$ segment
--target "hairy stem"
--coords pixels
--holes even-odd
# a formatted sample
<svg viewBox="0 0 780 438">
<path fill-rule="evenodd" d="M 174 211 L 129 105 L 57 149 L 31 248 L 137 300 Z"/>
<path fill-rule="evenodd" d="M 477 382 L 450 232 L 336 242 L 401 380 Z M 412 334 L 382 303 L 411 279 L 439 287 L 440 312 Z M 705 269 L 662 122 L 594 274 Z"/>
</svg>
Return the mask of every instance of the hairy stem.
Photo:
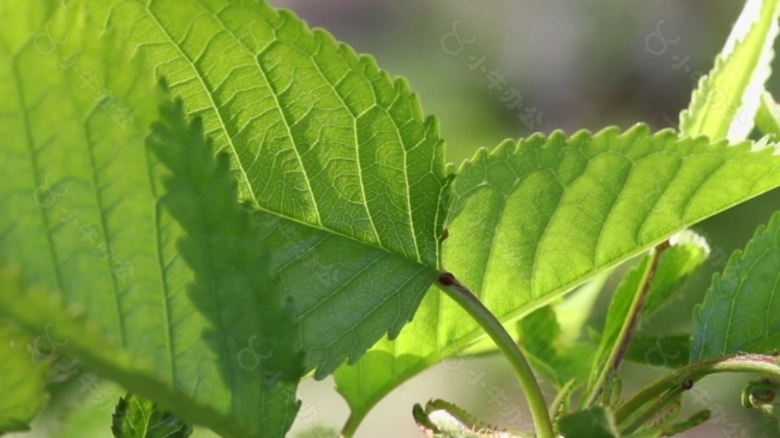
<svg viewBox="0 0 780 438">
<path fill-rule="evenodd" d="M 486 308 L 470 290 L 463 285 L 451 273 L 442 273 L 436 285 L 468 313 L 492 339 L 510 363 L 526 396 L 533 417 L 537 438 L 554 438 L 553 429 L 544 397 L 533 372 L 527 361 L 514 341 L 494 315 Z"/>
<path fill-rule="evenodd" d="M 659 397 L 643 411 L 631 416 L 628 420 L 630 422 L 625 428 L 621 428 L 620 432 L 623 434 L 628 434 L 632 433 L 647 423 L 660 412 L 676 401 L 682 392 L 682 388 L 678 386 L 677 388 L 668 391 L 660 397 Z"/>
<path fill-rule="evenodd" d="M 636 393 L 615 409 L 615 419 L 618 424 L 622 424 L 634 413 L 649 403 L 653 402 L 668 391 L 682 391 L 685 387 L 690 388 L 691 382 L 695 382 L 710 374 L 726 372 L 750 372 L 780 378 L 780 358 L 771 355 L 749 354 L 738 354 L 699 362 L 677 369 L 661 377 Z"/>
<path fill-rule="evenodd" d="M 670 246 L 668 240 L 657 246 L 652 253 L 651 259 L 643 275 L 643 277 L 637 290 L 626 318 L 616 341 L 604 365 L 592 390 L 587 399 L 586 406 L 593 406 L 596 402 L 603 389 L 605 382 L 609 376 L 614 376 L 617 372 L 630 343 L 632 337 L 635 330 L 652 284 L 653 279 L 657 270 L 662 252 Z"/>
</svg>

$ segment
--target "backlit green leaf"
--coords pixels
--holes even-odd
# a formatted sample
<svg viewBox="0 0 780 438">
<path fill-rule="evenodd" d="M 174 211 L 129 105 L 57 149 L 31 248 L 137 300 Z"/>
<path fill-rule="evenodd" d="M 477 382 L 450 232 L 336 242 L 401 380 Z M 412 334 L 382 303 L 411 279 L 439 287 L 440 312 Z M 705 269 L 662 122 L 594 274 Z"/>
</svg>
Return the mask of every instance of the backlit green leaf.
<svg viewBox="0 0 780 438">
<path fill-rule="evenodd" d="M 760 227 L 745 249 L 732 254 L 722 274 L 716 274 L 702 304 L 695 308 L 693 317 L 694 325 L 691 347 L 691 362 L 712 358 L 734 353 L 771 353 L 780 350 L 780 213 L 775 213 L 767 227 Z"/>
<path fill-rule="evenodd" d="M 776 141 L 780 136 L 780 107 L 769 92 L 765 91 L 761 97 L 761 103 L 758 111 L 756 115 L 756 127 L 765 135 L 770 135 L 773 141 Z"/>
<path fill-rule="evenodd" d="M 106 27 L 119 29 L 168 81 L 173 95 L 183 99 L 186 115 L 202 117 L 206 134 L 214 140 L 215 149 L 230 152 L 244 199 L 260 210 L 258 221 L 273 251 L 273 270 L 292 296 L 293 311 L 301 325 L 300 342 L 306 351 L 306 369 L 317 367 L 317 377 L 325 377 L 348 357 L 353 361 L 387 332 L 394 337 L 411 317 L 438 270 L 440 236 L 445 219 L 449 189 L 443 159 L 443 146 L 435 119 L 424 119 L 417 99 L 403 79 L 393 80 L 369 57 L 360 57 L 323 30 L 312 31 L 290 12 L 274 10 L 264 2 L 225 0 L 141 1 L 89 1 L 92 10 L 105 19 Z"/>
<path fill-rule="evenodd" d="M 505 324 L 551 302 L 574 287 L 670 238 L 677 232 L 720 211 L 780 185 L 780 158 L 773 147 L 751 149 L 749 143 L 728 148 L 723 141 L 711 145 L 706 139 L 679 139 L 671 130 L 651 135 L 646 127 L 640 126 L 622 134 L 611 128 L 594 135 L 582 131 L 567 139 L 560 131 L 548 137 L 533 136 L 518 143 L 507 141 L 490 154 L 483 150 L 462 166 L 455 184 L 454 205 L 448 221 L 449 237 L 443 244 L 443 265 L 477 294 L 482 302 Z M 353 410 L 352 423 L 359 421 L 368 409 L 398 384 L 445 357 L 457 354 L 484 334 L 456 304 L 435 292 L 427 295 L 413 321 L 394 342 L 382 340 L 354 367 L 342 367 L 336 374 L 337 386 Z"/>
<path fill-rule="evenodd" d="M 744 140 L 752 131 L 764 86 L 771 73 L 770 65 L 774 55 L 773 44 L 778 32 L 778 17 L 780 13 L 780 3 L 776 0 L 747 0 L 741 14 L 720 54 L 716 57 L 713 69 L 699 80 L 698 89 L 693 93 L 690 105 L 680 116 L 680 133 L 691 136 L 704 135 L 714 139 L 728 138 L 732 142 Z"/>
<path fill-rule="evenodd" d="M 156 82 L 141 58 L 130 58 L 132 48 L 122 48 L 110 33 L 100 38 L 100 25 L 76 3 L 61 7 L 59 3 L 2 1 L 7 14 L 0 16 L 0 130 L 6 140 L 0 150 L 3 183 L 0 189 L 0 209 L 15 213 L 0 216 L 0 257 L 22 267 L 17 290 L 2 291 L 0 312 L 39 335 L 49 323 L 56 339 L 70 339 L 63 351 L 135 393 L 147 396 L 190 421 L 206 425 L 226 437 L 283 436 L 296 414 L 295 388 L 303 370 L 297 324 L 290 320 L 284 285 L 270 273 L 269 239 L 254 230 L 251 215 L 237 204 L 238 190 L 225 153 L 215 160 L 213 149 L 204 139 L 202 122 L 186 123 L 182 108 L 168 104 L 160 114 Z M 62 43 L 44 47 L 36 36 L 44 28 Z M 24 292 L 33 287 L 56 296 L 61 304 Z M 83 319 L 76 322 L 65 309 L 78 309 Z M 150 136 L 149 127 L 156 116 L 162 115 Z"/>
<path fill-rule="evenodd" d="M 689 230 L 684 230 L 673 237 L 670 242 L 672 246 L 662 252 L 657 270 L 652 280 L 651 287 L 641 314 L 641 320 L 645 320 L 656 313 L 671 302 L 693 272 L 706 261 L 710 251 L 709 247 L 702 237 Z"/>
</svg>

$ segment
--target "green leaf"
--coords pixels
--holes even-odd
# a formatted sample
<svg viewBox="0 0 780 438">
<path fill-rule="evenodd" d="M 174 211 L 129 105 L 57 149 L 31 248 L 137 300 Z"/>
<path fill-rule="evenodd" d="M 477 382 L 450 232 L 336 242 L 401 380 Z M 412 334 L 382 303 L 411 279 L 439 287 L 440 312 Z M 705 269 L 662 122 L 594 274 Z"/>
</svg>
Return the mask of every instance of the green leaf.
<svg viewBox="0 0 780 438">
<path fill-rule="evenodd" d="M 771 94 L 772 93 L 766 92 L 762 93 L 760 106 L 756 115 L 755 123 L 757 128 L 765 135 L 769 135 L 773 142 L 780 138 L 780 105 L 777 104 Z"/>
<path fill-rule="evenodd" d="M 760 227 L 743 252 L 738 250 L 732 254 L 722 274 L 716 274 L 702 304 L 694 309 L 693 316 L 694 326 L 691 345 L 691 363 L 707 359 L 740 352 L 753 353 L 771 353 L 780 350 L 780 301 L 777 297 L 780 293 L 780 213 L 775 213 L 767 227 Z"/>
<path fill-rule="evenodd" d="M 630 336 L 635 314 L 633 310 L 637 304 L 637 300 L 645 281 L 652 276 L 653 262 L 653 256 L 644 256 L 624 277 L 614 294 L 607 313 L 605 328 L 600 340 L 591 369 L 585 392 L 587 406 L 592 406 L 604 385 L 615 370 L 614 363 L 622 353 L 621 349 L 627 336 Z"/>
<path fill-rule="evenodd" d="M 556 387 L 561 388 L 572 379 L 577 383 L 583 383 L 588 377 L 588 369 L 583 364 L 591 362 L 595 352 L 591 345 L 585 344 L 577 344 L 569 347 L 562 342 L 560 326 L 554 311 L 550 306 L 546 306 L 533 312 L 519 321 L 520 331 L 519 343 L 523 351 L 529 358 L 537 371 L 541 373 L 553 383 Z"/>
<path fill-rule="evenodd" d="M 149 400 L 130 394 L 120 398 L 113 415 L 111 429 L 115 438 L 188 438 L 192 433 L 192 427 L 171 413 L 163 410 L 156 404 Z"/>
<path fill-rule="evenodd" d="M 684 230 L 670 238 L 668 247 L 664 247 L 658 258 L 657 266 L 651 268 L 647 265 L 653 261 L 652 256 L 646 256 L 631 270 L 627 273 L 614 295 L 609 307 L 604 332 L 601 338 L 589 381 L 588 391 L 599 389 L 594 385 L 600 385 L 599 378 L 603 378 L 620 354 L 627 354 L 634 342 L 628 344 L 626 351 L 620 351 L 625 335 L 633 339 L 634 333 L 629 331 L 637 329 L 634 312 L 632 308 L 636 296 L 646 280 L 645 276 L 648 269 L 653 269 L 650 279 L 650 286 L 644 301 L 639 308 L 638 322 L 645 321 L 665 305 L 680 289 L 692 272 L 707 260 L 709 248 L 703 238 L 688 230 Z M 645 355 L 652 355 L 652 345 L 649 351 L 645 351 Z M 658 358 L 662 363 L 668 358 Z"/>
<path fill-rule="evenodd" d="M 29 424 L 46 402 L 48 398 L 45 388 L 48 367 L 45 362 L 33 363 L 31 354 L 25 348 L 30 345 L 31 339 L 20 333 L 7 323 L 0 319 L 0 366 L 0 412 L 0 435 L 9 432 L 29 430 Z M 4 284 L 0 288 L 8 287 Z"/>
<path fill-rule="evenodd" d="M 776 0 L 747 0 L 745 6 L 720 54 L 716 58 L 714 67 L 709 74 L 700 78 L 697 90 L 693 94 L 689 108 L 681 113 L 679 131 L 685 135 L 692 136 L 704 135 L 714 139 L 726 138 L 733 142 L 744 140 L 752 131 L 755 116 L 760 104 L 761 95 L 764 90 L 764 85 L 771 73 L 770 65 L 774 55 L 773 44 L 778 32 L 777 20 L 780 13 L 780 3 Z"/>
<path fill-rule="evenodd" d="M 118 28 L 169 82 L 172 94 L 183 99 L 186 115 L 202 117 L 206 134 L 213 138 L 215 149 L 229 151 L 241 186 L 241 197 L 259 209 L 263 229 L 269 233 L 267 245 L 275 249 L 272 262 L 274 272 L 292 295 L 293 312 L 301 325 L 300 342 L 306 352 L 306 369 L 318 367 L 316 377 L 325 377 L 347 358 L 353 362 L 388 331 L 393 338 L 411 318 L 438 271 L 439 241 L 445 220 L 449 189 L 436 120 L 423 118 L 419 103 L 403 79 L 393 80 L 369 57 L 360 57 L 323 30 L 312 31 L 289 11 L 276 11 L 263 2 L 224 0 L 162 2 L 102 0 L 89 2 L 93 12 L 105 18 L 106 28 Z"/>
<path fill-rule="evenodd" d="M 283 436 L 296 414 L 295 388 L 303 370 L 298 334 L 301 328 L 290 319 L 284 285 L 270 273 L 269 239 L 254 229 L 251 214 L 237 206 L 238 189 L 225 154 L 214 159 L 213 148 L 205 141 L 201 122 L 186 124 L 182 108 L 167 104 L 146 145 L 150 123 L 159 114 L 156 82 L 140 57 L 131 58 L 132 49 L 119 46 L 111 33 L 100 39 L 100 25 L 76 3 L 62 8 L 55 3 L 2 1 L 10 15 L 3 14 L 0 26 L 0 130 L 6 140 L 0 150 L 3 184 L 0 188 L 0 209 L 15 214 L 0 216 L 0 257 L 22 267 L 18 286 L 0 293 L 0 311 L 36 335 L 51 323 L 53 338 L 70 340 L 64 351 L 99 373 L 117 381 L 130 391 L 150 398 L 192 422 L 206 425 L 226 437 Z M 36 36 L 43 28 L 60 42 L 50 46 Z M 47 292 L 59 301 L 27 292 L 29 288 Z M 77 322 L 66 309 L 77 309 L 83 318 Z"/>
<path fill-rule="evenodd" d="M 633 336 L 626 352 L 625 359 L 634 362 L 643 364 L 657 368 L 676 368 L 689 364 L 690 339 L 690 335 L 686 334 L 657 334 L 653 335 L 638 333 Z"/>
<path fill-rule="evenodd" d="M 707 260 L 710 250 L 705 240 L 700 236 L 689 230 L 685 230 L 672 237 L 670 241 L 671 246 L 663 251 L 641 314 L 641 320 L 645 321 L 664 307 L 675 297 L 692 273 Z"/>
<path fill-rule="evenodd" d="M 725 147 L 725 141 L 710 144 L 706 139 L 680 139 L 670 130 L 651 135 L 646 127 L 639 126 L 621 134 L 612 128 L 595 135 L 582 131 L 569 138 L 557 131 L 548 137 L 536 135 L 517 143 L 508 141 L 489 154 L 484 149 L 462 167 L 455 184 L 455 203 L 449 218 L 449 237 L 443 244 L 443 266 L 466 284 L 505 325 L 557 299 L 565 292 L 655 246 L 686 227 L 777 186 L 780 182 L 780 156 L 773 155 L 775 146 L 752 150 L 749 144 Z M 485 333 L 455 304 L 436 291 L 425 297 L 413 321 L 394 342 L 382 340 L 354 367 L 343 367 L 336 373 L 337 387 L 352 408 L 351 427 L 392 388 L 443 358 L 459 354 Z M 450 359 L 447 366 L 458 367 L 458 360 Z"/>
<path fill-rule="evenodd" d="M 595 407 L 581 411 L 562 417 L 559 424 L 560 433 L 565 438 L 621 438 L 615 423 L 611 412 L 603 407 Z"/>
</svg>

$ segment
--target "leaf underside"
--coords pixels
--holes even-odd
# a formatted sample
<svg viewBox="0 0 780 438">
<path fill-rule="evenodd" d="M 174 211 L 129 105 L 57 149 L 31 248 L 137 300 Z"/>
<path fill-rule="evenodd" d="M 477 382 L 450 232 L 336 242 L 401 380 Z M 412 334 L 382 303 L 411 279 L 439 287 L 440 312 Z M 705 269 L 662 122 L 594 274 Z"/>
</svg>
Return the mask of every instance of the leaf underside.
<svg viewBox="0 0 780 438">
<path fill-rule="evenodd" d="M 36 334 L 53 322 L 52 332 L 70 340 L 65 352 L 136 393 L 151 397 L 187 420 L 206 425 L 226 437 L 282 436 L 290 427 L 298 408 L 294 391 L 304 371 L 300 346 L 300 325 L 294 321 L 282 280 L 272 275 L 267 236 L 258 233 L 251 213 L 237 204 L 238 188 L 226 154 L 214 159 L 214 148 L 205 140 L 203 125 L 198 119 L 190 126 L 181 106 L 167 104 L 158 112 L 159 94 L 153 75 L 140 57 L 130 58 L 132 50 L 118 45 L 112 32 L 100 37 L 100 25 L 79 5 L 42 7 L 37 3 L 5 1 L 0 33 L 0 96 L 0 131 L 8 138 L 0 153 L 4 185 L 0 188 L 0 208 L 15 214 L 0 217 L 0 257 L 22 267 L 17 289 L 0 291 L 0 311 Z M 57 39 L 66 40 L 47 55 L 33 38 L 45 26 Z M 41 294 L 27 293 L 32 288 L 57 297 L 58 304 Z M 157 115 L 161 117 L 150 135 L 149 126 Z M 18 17 L 12 27 L 6 17 Z M 82 316 L 75 321 L 72 309 Z"/>
<path fill-rule="evenodd" d="M 89 1 L 92 10 L 105 19 L 106 29 L 116 29 L 146 56 L 158 75 L 166 77 L 173 96 L 182 98 L 186 115 L 202 117 L 206 135 L 213 139 L 216 151 L 229 151 L 241 187 L 241 197 L 261 211 L 255 214 L 259 232 L 269 235 L 265 245 L 273 249 L 272 269 L 292 298 L 293 312 L 301 324 L 300 343 L 306 352 L 305 369 L 317 368 L 316 377 L 328 375 L 348 357 L 352 362 L 386 333 L 394 337 L 411 317 L 438 271 L 439 247 L 450 191 L 443 159 L 443 146 L 435 119 L 424 119 L 417 99 L 403 79 L 393 80 L 370 57 L 358 55 L 323 30 L 312 31 L 290 12 L 274 10 L 265 3 L 234 0 L 139 1 Z"/>
</svg>

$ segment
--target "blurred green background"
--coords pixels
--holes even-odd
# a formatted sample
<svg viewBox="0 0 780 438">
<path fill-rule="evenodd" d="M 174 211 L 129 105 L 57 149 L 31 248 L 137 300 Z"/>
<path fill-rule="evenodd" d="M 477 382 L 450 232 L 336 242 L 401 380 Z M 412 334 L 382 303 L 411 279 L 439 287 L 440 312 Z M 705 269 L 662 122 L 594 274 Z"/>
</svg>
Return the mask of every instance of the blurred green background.
<svg viewBox="0 0 780 438">
<path fill-rule="evenodd" d="M 612 124 L 625 128 L 642 121 L 656 130 L 676 126 L 680 110 L 687 106 L 694 83 L 684 70 L 671 67 L 687 57 L 690 71 L 709 70 L 744 2 L 732 0 L 657 0 L 649 2 L 606 0 L 569 1 L 561 0 L 438 0 L 357 1 L 271 0 L 275 6 L 290 8 L 314 27 L 323 27 L 361 53 L 371 53 L 386 72 L 406 78 L 421 100 L 425 113 L 438 117 L 447 148 L 447 160 L 458 164 L 482 147 L 492 148 L 505 138 L 525 137 L 536 131 L 548 133 L 560 128 L 570 134 L 580 129 L 595 131 Z M 480 387 L 467 382 L 482 373 L 486 383 L 504 388 L 512 401 L 524 399 L 507 363 L 499 355 L 435 366 L 402 385 L 375 408 L 357 432 L 359 438 L 421 437 L 411 417 L 411 407 L 432 398 L 445 398 L 502 427 L 512 428 L 511 418 L 506 418 Z M 700 387 L 706 400 L 686 398 L 686 413 L 708 408 L 723 412 L 720 423 L 711 421 L 683 435 L 687 437 L 779 437 L 777 426 L 739 404 L 739 392 L 750 376 L 724 375 L 707 378 Z M 79 396 L 78 382 L 66 382 L 54 388 L 53 401 L 45 415 L 35 425 L 35 432 L 13 437 L 108 437 L 109 416 Z M 766 223 L 773 212 L 780 209 L 780 191 L 774 191 L 694 227 L 705 235 L 714 251 L 729 253 L 744 246 L 759 224 Z M 307 381 L 301 385 L 302 411 L 290 436 L 329 437 L 311 431 L 316 427 L 342 426 L 349 409 L 334 390 L 331 378 L 321 382 Z M 689 330 L 692 307 L 701 301 L 713 274 L 724 267 L 711 262 L 695 274 L 676 303 L 668 307 L 642 329 L 649 332 L 677 333 Z M 510 110 L 502 99 L 503 92 L 491 87 L 485 74 L 495 70 L 505 77 L 504 92 L 515 87 L 523 97 L 522 105 Z M 627 363 L 623 370 L 627 377 L 624 394 L 658 374 L 647 367 Z M 589 324 L 600 330 L 616 275 L 603 293 Z M 518 117 L 523 108 L 537 108 L 542 122 L 528 128 Z M 68 432 L 60 427 L 60 418 L 72 409 L 80 422 Z M 458 44 L 452 36 L 441 42 L 456 23 L 461 40 L 471 43 L 455 54 Z M 777 74 L 768 85 L 777 96 L 780 79 Z M 659 31 L 671 43 L 665 48 L 652 33 Z M 484 58 L 485 73 L 469 65 Z M 729 432 L 735 429 L 747 429 L 747 436 Z M 195 436 L 204 437 L 213 435 L 200 431 Z M 545 391 L 551 398 L 554 394 L 548 386 Z"/>
</svg>

